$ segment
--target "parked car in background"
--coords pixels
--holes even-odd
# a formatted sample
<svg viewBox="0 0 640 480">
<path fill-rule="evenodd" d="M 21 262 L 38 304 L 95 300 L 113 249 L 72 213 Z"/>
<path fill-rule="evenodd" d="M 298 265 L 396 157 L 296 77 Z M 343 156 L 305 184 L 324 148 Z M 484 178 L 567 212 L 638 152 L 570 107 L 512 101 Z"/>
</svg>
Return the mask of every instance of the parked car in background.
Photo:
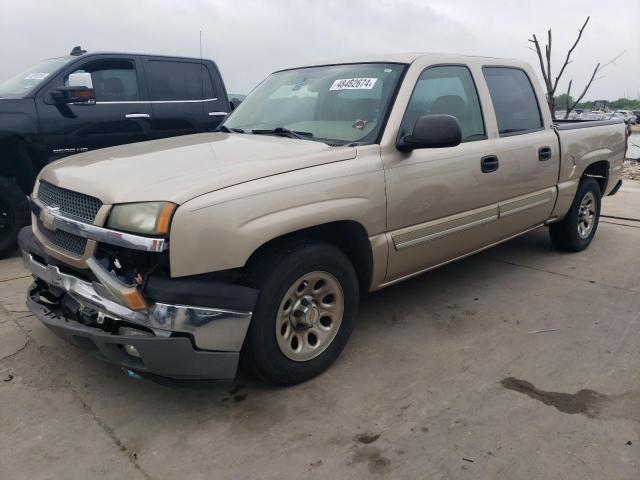
<svg viewBox="0 0 640 480">
<path fill-rule="evenodd" d="M 0 232 L 0 256 L 13 249 L 19 229 L 30 221 L 26 196 L 30 194 L 37 174 L 44 165 L 65 156 L 111 146 L 214 130 L 231 109 L 223 80 L 214 61 L 191 58 L 122 53 L 87 53 L 76 46 L 70 55 L 46 60 L 0 84 Z"/>
<path fill-rule="evenodd" d="M 622 119 L 625 123 L 630 124 L 635 124 L 636 122 L 636 118 L 632 111 L 628 110 L 617 110 L 613 113 L 612 118 L 618 118 Z"/>
<path fill-rule="evenodd" d="M 102 359 L 141 374 L 183 379 L 234 379 L 241 353 L 257 376 L 277 384 L 294 384 L 320 374 L 338 357 L 353 330 L 360 294 L 391 285 L 548 224 L 552 241 L 561 251 L 576 252 L 587 248 L 596 233 L 602 197 L 620 189 L 627 130 L 622 121 L 553 121 L 535 71 L 528 65 L 514 60 L 441 54 L 387 54 L 276 72 L 261 83 L 221 125 L 221 131 L 83 153 L 47 166 L 40 174 L 31 199 L 33 226 L 22 229 L 19 239 L 26 265 L 36 278 L 27 295 L 28 308 L 53 332 Z"/>
</svg>

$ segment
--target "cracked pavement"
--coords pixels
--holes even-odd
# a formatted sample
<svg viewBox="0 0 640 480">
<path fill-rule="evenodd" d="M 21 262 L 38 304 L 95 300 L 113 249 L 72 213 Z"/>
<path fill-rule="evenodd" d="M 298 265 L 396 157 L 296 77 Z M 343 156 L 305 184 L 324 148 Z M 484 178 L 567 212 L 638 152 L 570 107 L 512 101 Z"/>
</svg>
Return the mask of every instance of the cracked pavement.
<svg viewBox="0 0 640 480">
<path fill-rule="evenodd" d="M 27 312 L 23 299 L 30 280 L 17 256 L 0 261 L 0 477 L 4 480 L 71 479 L 206 479 L 357 478 L 510 480 L 517 479 L 638 479 L 640 470 L 640 183 L 627 182 L 617 196 L 604 199 L 604 215 L 592 247 L 578 254 L 567 255 L 552 249 L 545 229 L 539 229 L 503 245 L 363 298 L 355 331 L 343 355 L 327 373 L 301 386 L 273 389 L 242 373 L 236 384 L 173 388 L 129 377 L 115 367 L 100 362 L 58 339 Z"/>
</svg>

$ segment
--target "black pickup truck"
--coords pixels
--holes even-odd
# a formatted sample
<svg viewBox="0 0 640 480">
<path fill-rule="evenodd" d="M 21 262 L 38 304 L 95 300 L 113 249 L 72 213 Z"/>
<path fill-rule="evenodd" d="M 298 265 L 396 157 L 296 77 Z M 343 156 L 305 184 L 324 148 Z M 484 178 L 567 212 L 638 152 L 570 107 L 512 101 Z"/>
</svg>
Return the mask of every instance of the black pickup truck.
<svg viewBox="0 0 640 480">
<path fill-rule="evenodd" d="M 12 250 L 19 230 L 30 221 L 26 196 L 30 193 L 37 174 L 45 164 L 71 154 L 117 145 L 214 130 L 237 102 L 229 99 L 223 80 L 215 63 L 211 60 L 127 53 L 89 53 L 76 46 L 69 55 L 44 61 L 0 84 L 0 256 Z"/>
</svg>

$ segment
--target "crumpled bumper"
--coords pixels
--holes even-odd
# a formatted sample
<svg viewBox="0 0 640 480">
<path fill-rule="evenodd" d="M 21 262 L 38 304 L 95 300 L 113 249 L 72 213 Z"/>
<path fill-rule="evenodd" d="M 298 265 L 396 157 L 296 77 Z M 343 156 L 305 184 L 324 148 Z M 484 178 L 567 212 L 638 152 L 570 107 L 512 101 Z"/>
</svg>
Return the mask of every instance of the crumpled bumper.
<svg viewBox="0 0 640 480">
<path fill-rule="evenodd" d="M 175 379 L 232 380 L 235 376 L 239 360 L 239 355 L 252 315 L 250 310 L 232 310 L 208 306 L 204 307 L 151 301 L 145 310 L 131 310 L 113 290 L 119 285 L 108 285 L 98 280 L 105 272 L 88 276 L 72 271 L 44 254 L 30 231 L 24 230 L 19 237 L 24 263 L 36 280 L 28 290 L 27 305 L 31 312 L 56 334 L 98 358 L 140 373 Z M 243 287 L 238 287 L 239 296 L 244 296 L 243 303 L 249 306 L 252 300 Z"/>
<path fill-rule="evenodd" d="M 195 350 L 190 339 L 185 337 L 170 337 L 113 335 L 99 328 L 90 327 L 65 317 L 50 308 L 46 303 L 41 301 L 39 287 L 35 282 L 28 291 L 27 306 L 34 316 L 43 322 L 50 330 L 63 339 L 89 353 L 96 358 L 142 374 L 146 373 L 178 380 L 223 380 L 232 381 L 235 377 L 239 360 L 239 352 L 216 352 Z M 126 351 L 127 346 L 133 346 L 139 354 L 139 358 L 129 355 Z"/>
</svg>

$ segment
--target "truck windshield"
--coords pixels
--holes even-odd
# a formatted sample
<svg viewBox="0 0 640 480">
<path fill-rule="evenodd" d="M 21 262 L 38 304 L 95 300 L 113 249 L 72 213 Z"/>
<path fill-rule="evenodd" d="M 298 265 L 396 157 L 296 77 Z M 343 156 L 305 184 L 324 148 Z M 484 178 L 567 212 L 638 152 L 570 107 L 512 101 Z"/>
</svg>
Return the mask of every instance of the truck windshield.
<svg viewBox="0 0 640 480">
<path fill-rule="evenodd" d="M 282 71 L 272 74 L 253 91 L 224 122 L 222 131 L 241 132 L 259 134 L 285 134 L 290 137 L 322 141 L 330 144 L 371 143 L 376 141 L 405 65 L 372 63 L 323 66 Z"/>
<path fill-rule="evenodd" d="M 46 60 L 1 83 L 0 84 L 0 98 L 10 98 L 12 99 L 23 98 L 28 95 L 51 75 L 67 63 L 71 61 L 74 57 L 60 57 Z"/>
</svg>

